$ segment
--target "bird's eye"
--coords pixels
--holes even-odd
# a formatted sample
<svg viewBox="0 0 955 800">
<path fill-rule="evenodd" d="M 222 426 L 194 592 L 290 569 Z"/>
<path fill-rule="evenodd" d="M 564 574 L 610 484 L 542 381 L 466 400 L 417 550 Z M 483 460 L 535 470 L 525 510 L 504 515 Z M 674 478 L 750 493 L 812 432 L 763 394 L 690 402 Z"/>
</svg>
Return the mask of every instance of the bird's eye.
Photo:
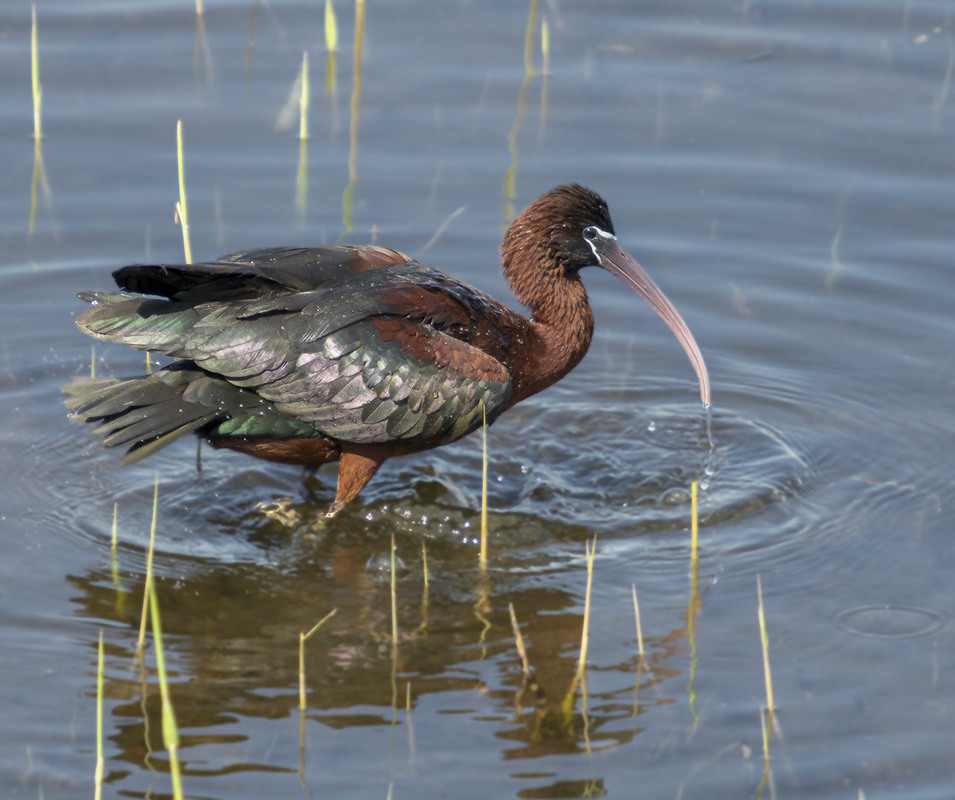
<svg viewBox="0 0 955 800">
<path fill-rule="evenodd" d="M 588 240 L 593 241 L 598 238 L 598 228 L 594 226 L 589 226 L 583 230 L 583 234 L 584 238 Z"/>
</svg>

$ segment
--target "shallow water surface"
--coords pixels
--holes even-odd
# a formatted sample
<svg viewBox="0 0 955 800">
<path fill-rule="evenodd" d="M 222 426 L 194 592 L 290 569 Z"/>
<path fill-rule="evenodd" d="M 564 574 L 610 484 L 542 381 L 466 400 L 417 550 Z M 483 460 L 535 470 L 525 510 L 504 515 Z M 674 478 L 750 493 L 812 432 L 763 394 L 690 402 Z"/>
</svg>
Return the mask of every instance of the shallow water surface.
<svg viewBox="0 0 955 800">
<path fill-rule="evenodd" d="M 105 797 L 168 796 L 170 787 L 151 644 L 142 670 L 135 657 L 154 487 L 159 482 L 155 569 L 187 797 L 477 797 L 648 797 L 925 798 L 951 795 L 955 741 L 952 626 L 953 286 L 955 21 L 943 2 L 542 3 L 531 12 L 531 75 L 523 57 L 529 3 L 366 4 L 359 75 L 355 72 L 355 6 L 336 3 L 341 39 L 331 79 L 317 4 L 210 2 L 200 26 L 189 4 L 38 1 L 42 101 L 42 175 L 31 138 L 29 8 L 2 9 L 0 147 L 7 167 L 0 199 L 4 286 L 0 324 L 0 542 L 0 781 L 6 797 L 71 797 L 91 792 L 95 763 L 97 641 L 105 642 Z M 181 442 L 130 468 L 64 414 L 60 387 L 81 374 L 137 375 L 143 355 L 89 340 L 73 327 L 80 288 L 106 289 L 118 265 L 182 260 L 174 136 L 181 118 L 194 257 L 268 245 L 374 241 L 408 252 L 503 299 L 510 295 L 497 266 L 500 234 L 514 212 L 554 185 L 578 180 L 607 197 L 620 239 L 662 286 L 692 329 L 709 365 L 715 403 L 708 415 L 699 407 L 693 373 L 676 341 L 647 307 L 600 270 L 584 273 L 598 325 L 588 358 L 561 383 L 509 411 L 488 431 L 490 560 L 480 571 L 481 437 L 387 464 L 354 505 L 322 524 L 336 481 L 333 467 L 314 474 L 213 450 Z M 310 138 L 277 127 L 306 50 L 311 64 Z M 757 577 L 762 585 L 777 713 L 765 761 L 761 717 L 766 700 L 757 608 Z M 585 684 L 575 686 L 588 581 L 585 546 L 596 535 Z M 298 711 L 298 637 L 333 609 L 337 612 L 307 642 L 305 715 Z M 700 554 L 691 567 L 689 486 L 700 479 Z M 525 679 L 508 609 L 514 608 L 533 678 Z M 395 540 L 397 640 L 393 638 L 389 556 Z M 646 655 L 638 655 L 633 590 L 638 593 Z M 541 75 L 541 23 L 549 33 L 546 75 Z"/>
</svg>

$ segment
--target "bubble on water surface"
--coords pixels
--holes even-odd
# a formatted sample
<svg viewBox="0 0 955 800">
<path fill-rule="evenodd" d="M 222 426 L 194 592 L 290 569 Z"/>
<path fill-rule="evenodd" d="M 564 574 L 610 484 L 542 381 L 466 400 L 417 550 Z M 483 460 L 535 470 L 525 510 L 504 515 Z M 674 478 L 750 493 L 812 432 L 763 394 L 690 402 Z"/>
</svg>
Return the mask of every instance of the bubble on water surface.
<svg viewBox="0 0 955 800">
<path fill-rule="evenodd" d="M 677 506 L 687 505 L 690 501 L 690 492 L 681 487 L 677 487 L 667 490 L 661 497 L 661 501 L 664 505 Z"/>
</svg>

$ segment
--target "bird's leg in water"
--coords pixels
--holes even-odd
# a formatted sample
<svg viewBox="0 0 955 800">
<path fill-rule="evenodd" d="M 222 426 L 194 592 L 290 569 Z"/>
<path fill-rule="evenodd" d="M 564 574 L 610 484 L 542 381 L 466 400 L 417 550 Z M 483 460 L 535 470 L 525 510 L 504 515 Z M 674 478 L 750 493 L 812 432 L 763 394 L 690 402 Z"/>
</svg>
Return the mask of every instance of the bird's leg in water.
<svg viewBox="0 0 955 800">
<path fill-rule="evenodd" d="M 330 519 L 349 503 L 369 481 L 384 461 L 385 456 L 374 454 L 361 454 L 354 452 L 344 452 L 341 457 L 336 496 L 336 500 L 331 505 L 325 516 Z"/>
</svg>

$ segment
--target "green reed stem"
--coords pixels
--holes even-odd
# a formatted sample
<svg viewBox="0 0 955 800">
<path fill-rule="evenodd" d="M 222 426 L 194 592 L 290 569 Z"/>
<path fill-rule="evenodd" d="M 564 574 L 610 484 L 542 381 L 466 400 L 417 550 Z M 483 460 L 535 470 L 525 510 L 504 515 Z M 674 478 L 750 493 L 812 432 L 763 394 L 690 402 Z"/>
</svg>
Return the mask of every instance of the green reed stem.
<svg viewBox="0 0 955 800">
<path fill-rule="evenodd" d="M 761 578 L 757 574 L 758 604 L 758 616 L 760 631 L 762 650 L 767 703 L 767 710 L 769 718 L 769 726 L 771 731 L 773 717 L 775 710 L 769 654 L 769 642 L 765 618 L 761 582 Z"/>
<path fill-rule="evenodd" d="M 531 0 L 530 8 L 525 33 L 525 43 L 524 52 L 525 72 L 527 76 L 533 76 L 537 74 L 533 64 L 533 36 L 536 25 L 536 21 L 538 10 L 539 0 Z"/>
<path fill-rule="evenodd" d="M 632 584 L 632 593 L 635 616 L 636 624 L 636 631 L 639 657 L 642 661 L 645 657 L 644 642 L 642 632 L 641 620 L 635 584 Z"/>
<path fill-rule="evenodd" d="M 329 53 L 336 52 L 338 45 L 338 28 L 336 16 L 331 0 L 326 0 L 324 16 L 324 30 L 326 47 Z"/>
<path fill-rule="evenodd" d="M 300 85 L 300 99 L 299 103 L 300 109 L 300 139 L 305 141 L 308 137 L 308 112 L 310 100 L 308 52 L 304 50 L 303 54 L 302 69 Z"/>
<path fill-rule="evenodd" d="M 176 206 L 178 218 L 182 229 L 185 260 L 186 264 L 192 264 L 192 257 L 189 228 L 188 214 L 184 173 L 183 145 L 182 134 L 182 121 L 177 120 L 177 149 L 179 192 L 179 201 Z"/>
<path fill-rule="evenodd" d="M 41 138 L 41 119 L 42 89 L 39 76 L 38 49 L 38 33 L 36 7 L 34 3 L 31 7 L 32 22 L 31 31 L 31 66 L 34 119 L 34 137 L 38 142 Z"/>
<path fill-rule="evenodd" d="M 586 665 L 589 642 L 589 628 L 590 624 L 593 570 L 597 539 L 594 534 L 593 541 L 585 543 L 587 574 L 584 611 L 578 666 L 572 683 L 564 699 L 562 708 L 565 721 L 569 720 L 574 697 L 578 686 L 582 688 L 583 703 L 585 708 L 587 703 L 586 674 Z"/>
</svg>

